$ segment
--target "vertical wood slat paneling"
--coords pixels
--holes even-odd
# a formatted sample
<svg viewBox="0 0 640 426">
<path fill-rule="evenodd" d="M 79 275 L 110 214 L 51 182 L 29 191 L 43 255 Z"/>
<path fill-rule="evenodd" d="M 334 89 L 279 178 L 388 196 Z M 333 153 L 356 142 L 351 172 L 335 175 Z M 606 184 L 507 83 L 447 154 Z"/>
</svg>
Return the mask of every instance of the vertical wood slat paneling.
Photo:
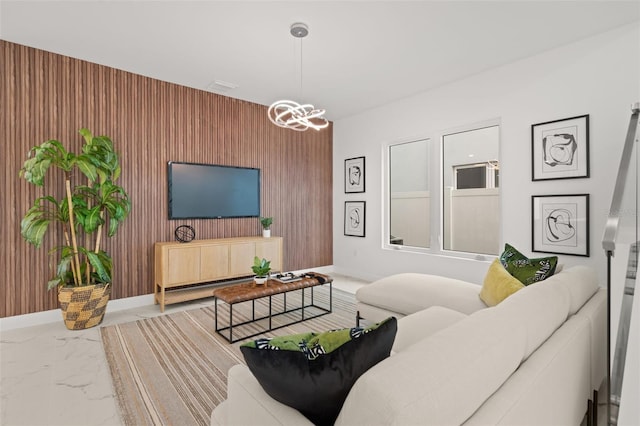
<svg viewBox="0 0 640 426">
<path fill-rule="evenodd" d="M 35 198 L 45 193 L 17 176 L 30 148 L 48 139 L 57 139 L 75 151 L 83 142 L 77 130 L 86 126 L 95 134 L 110 135 L 121 155 L 122 173 L 120 183 L 130 193 L 133 210 L 116 237 L 105 242 L 105 249 L 113 255 L 115 268 L 112 299 L 153 293 L 153 243 L 174 240 L 173 231 L 178 225 L 189 224 L 195 227 L 198 239 L 261 235 L 258 219 L 168 220 L 167 191 L 167 161 L 179 161 L 256 167 L 261 169 L 263 214 L 275 217 L 272 234 L 284 237 L 284 266 L 288 271 L 332 264 L 332 130 L 299 132 L 278 128 L 268 121 L 265 106 L 168 83 L 0 40 L 0 88 L 0 130 L 3 144 L 1 181 L 4 199 L 0 211 L 0 223 L 4 232 L 0 256 L 7 263 L 0 273 L 3 283 L 0 287 L 0 318 L 57 308 L 56 293 L 46 291 L 49 269 L 48 251 L 58 238 L 48 238 L 39 250 L 28 244 L 20 236 L 20 220 Z M 47 178 L 47 193 L 52 186 L 61 187 L 63 175 L 56 173 Z"/>
</svg>

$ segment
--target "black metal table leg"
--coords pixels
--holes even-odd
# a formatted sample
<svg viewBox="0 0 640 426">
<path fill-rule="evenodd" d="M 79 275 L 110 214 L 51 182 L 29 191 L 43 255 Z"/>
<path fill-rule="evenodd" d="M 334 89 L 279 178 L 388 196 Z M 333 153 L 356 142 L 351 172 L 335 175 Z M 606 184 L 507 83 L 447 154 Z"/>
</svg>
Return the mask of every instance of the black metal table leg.
<svg viewBox="0 0 640 426">
<path fill-rule="evenodd" d="M 214 302 L 215 320 L 215 330 L 217 331 L 219 330 L 218 325 L 218 302 L 217 298 L 214 297 Z"/>
<path fill-rule="evenodd" d="M 233 342 L 232 334 L 233 330 L 233 304 L 230 304 L 229 307 L 229 341 L 232 342 Z"/>
<path fill-rule="evenodd" d="M 270 294 L 269 299 L 269 331 L 273 330 L 272 329 L 272 297 Z"/>
</svg>

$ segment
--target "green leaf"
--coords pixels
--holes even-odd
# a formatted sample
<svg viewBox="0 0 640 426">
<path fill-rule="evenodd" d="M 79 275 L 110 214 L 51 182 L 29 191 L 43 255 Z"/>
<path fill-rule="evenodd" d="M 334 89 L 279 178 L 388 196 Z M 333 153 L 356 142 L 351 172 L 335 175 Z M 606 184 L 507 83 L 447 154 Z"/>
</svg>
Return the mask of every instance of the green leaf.
<svg viewBox="0 0 640 426">
<path fill-rule="evenodd" d="M 81 128 L 78 132 L 81 136 L 82 135 L 85 140 L 85 142 L 90 145 L 93 138 L 92 134 L 89 130 L 85 128 Z"/>
<path fill-rule="evenodd" d="M 76 165 L 80 170 L 91 182 L 95 182 L 98 177 L 98 171 L 96 167 L 89 159 L 84 156 L 79 156 L 76 160 Z"/>
<path fill-rule="evenodd" d="M 101 258 L 98 254 L 91 252 L 87 252 L 86 254 L 91 264 L 95 270 L 101 282 L 106 283 L 111 282 L 111 278 L 105 267 Z"/>
<path fill-rule="evenodd" d="M 44 182 L 44 178 L 51 164 L 51 160 L 47 158 L 47 159 L 40 160 L 37 158 L 32 158 L 24 162 L 23 167 L 19 173 L 30 183 L 34 184 L 38 186 L 43 186 Z"/>
<path fill-rule="evenodd" d="M 121 172 L 121 167 L 122 166 L 118 165 L 114 168 L 113 172 L 113 176 L 112 178 L 114 182 L 117 181 L 120 176 Z M 116 160 L 117 162 L 117 157 Z"/>
<path fill-rule="evenodd" d="M 38 248 L 40 247 L 42 243 L 49 224 L 52 221 L 45 219 L 37 219 L 28 224 L 26 227 L 21 229 L 21 233 L 24 239 Z"/>
<path fill-rule="evenodd" d="M 252 270 L 254 274 L 259 277 L 262 277 L 267 276 L 271 269 L 270 266 L 270 262 L 265 259 L 261 259 L 255 255 L 254 259 L 254 263 L 252 267 Z"/>
<path fill-rule="evenodd" d="M 65 256 L 65 255 L 62 256 L 57 268 L 57 277 L 63 277 L 71 270 L 72 253 L 70 254 Z"/>
<path fill-rule="evenodd" d="M 47 286 L 48 290 L 52 290 L 52 289 L 62 285 L 64 282 L 58 277 L 56 277 L 48 281 Z"/>
<path fill-rule="evenodd" d="M 107 235 L 112 238 L 116 233 L 120 223 L 119 220 L 118 220 L 114 218 L 110 218 L 109 222 L 109 226 Z"/>
<path fill-rule="evenodd" d="M 104 222 L 100 215 L 101 207 L 97 206 L 88 210 L 86 215 L 84 218 L 83 227 L 87 233 L 91 233 L 95 231 L 98 227 L 100 225 Z"/>
<path fill-rule="evenodd" d="M 100 179 L 99 178 L 99 182 L 103 182 L 107 181 L 109 177 L 109 173 L 105 171 L 105 170 L 101 168 L 97 168 L 97 172 Z"/>
</svg>

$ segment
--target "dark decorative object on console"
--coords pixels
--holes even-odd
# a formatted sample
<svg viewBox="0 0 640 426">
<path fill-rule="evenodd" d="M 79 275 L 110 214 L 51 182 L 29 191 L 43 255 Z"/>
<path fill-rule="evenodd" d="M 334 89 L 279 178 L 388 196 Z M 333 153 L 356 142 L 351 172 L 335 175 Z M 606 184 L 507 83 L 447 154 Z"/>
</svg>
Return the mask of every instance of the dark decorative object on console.
<svg viewBox="0 0 640 426">
<path fill-rule="evenodd" d="M 176 240 L 183 243 L 190 242 L 195 238 L 195 231 L 193 227 L 188 225 L 182 225 L 177 227 L 174 233 Z"/>
</svg>

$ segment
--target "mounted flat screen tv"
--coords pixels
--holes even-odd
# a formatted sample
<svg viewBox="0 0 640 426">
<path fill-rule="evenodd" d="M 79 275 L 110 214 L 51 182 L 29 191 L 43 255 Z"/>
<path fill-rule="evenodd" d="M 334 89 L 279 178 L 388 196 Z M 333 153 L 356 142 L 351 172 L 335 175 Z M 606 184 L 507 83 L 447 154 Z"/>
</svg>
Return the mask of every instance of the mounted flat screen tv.
<svg viewBox="0 0 640 426">
<path fill-rule="evenodd" d="M 217 165 L 175 162 L 168 162 L 168 211 L 169 219 L 199 219 L 253 217 L 260 217 L 260 169 Z"/>
</svg>

